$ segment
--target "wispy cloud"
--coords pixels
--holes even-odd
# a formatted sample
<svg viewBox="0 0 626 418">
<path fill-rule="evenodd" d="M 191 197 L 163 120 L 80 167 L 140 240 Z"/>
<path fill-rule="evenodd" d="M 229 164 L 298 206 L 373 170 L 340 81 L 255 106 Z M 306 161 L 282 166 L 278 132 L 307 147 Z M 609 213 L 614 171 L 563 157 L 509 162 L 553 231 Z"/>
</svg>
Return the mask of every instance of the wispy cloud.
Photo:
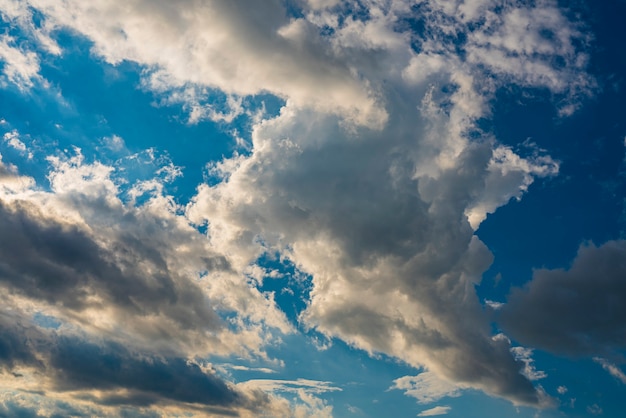
<svg viewBox="0 0 626 418">
<path fill-rule="evenodd" d="M 594 357 L 594 361 L 602 366 L 602 368 L 608 372 L 623 384 L 626 384 L 626 374 L 618 367 L 614 364 L 605 359 L 598 357 Z"/>
<path fill-rule="evenodd" d="M 444 415 L 448 414 L 451 409 L 451 407 L 447 406 L 437 406 L 435 407 L 421 412 L 416 416 L 433 416 Z"/>
</svg>

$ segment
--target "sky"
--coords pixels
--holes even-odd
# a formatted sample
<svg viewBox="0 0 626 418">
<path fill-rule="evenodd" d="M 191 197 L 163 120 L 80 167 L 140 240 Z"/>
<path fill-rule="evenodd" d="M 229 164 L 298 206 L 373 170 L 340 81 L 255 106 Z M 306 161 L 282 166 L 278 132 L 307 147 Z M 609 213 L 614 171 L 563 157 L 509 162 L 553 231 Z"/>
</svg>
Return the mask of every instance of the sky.
<svg viewBox="0 0 626 418">
<path fill-rule="evenodd" d="M 483 0 L 0 0 L 0 417 L 482 417 L 622 417 L 626 381 L 626 48 L 626 1 Z"/>
</svg>

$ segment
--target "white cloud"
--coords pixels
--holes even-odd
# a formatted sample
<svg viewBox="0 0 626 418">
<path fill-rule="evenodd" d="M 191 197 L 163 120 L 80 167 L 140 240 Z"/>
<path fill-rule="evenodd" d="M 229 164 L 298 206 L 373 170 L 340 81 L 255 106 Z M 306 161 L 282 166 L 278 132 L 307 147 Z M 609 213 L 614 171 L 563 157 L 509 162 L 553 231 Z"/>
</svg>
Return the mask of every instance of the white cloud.
<svg viewBox="0 0 626 418">
<path fill-rule="evenodd" d="M 26 91 L 33 87 L 35 82 L 41 79 L 39 72 L 40 68 L 39 63 L 39 59 L 36 53 L 21 49 L 15 46 L 15 39 L 3 33 L 0 37 L 0 61 L 4 64 L 2 70 L 3 76 L 0 80 L 0 87 L 6 87 L 7 83 L 11 83 L 23 91 Z"/>
<path fill-rule="evenodd" d="M 415 397 L 419 404 L 427 404 L 435 402 L 445 397 L 456 397 L 461 396 L 462 388 L 452 383 L 443 380 L 434 373 L 425 371 L 416 376 L 406 376 L 396 379 L 390 389 L 394 389 L 403 390 L 407 396 Z"/>
<path fill-rule="evenodd" d="M 23 153 L 25 153 L 27 149 L 25 144 L 20 140 L 19 134 L 16 130 L 12 130 L 14 131 L 6 132 L 3 136 L 3 138 L 6 143 L 13 148 Z"/>
<path fill-rule="evenodd" d="M 511 350 L 517 359 L 523 362 L 525 366 L 524 365 L 522 372 L 529 380 L 533 381 L 542 379 L 547 377 L 547 373 L 543 371 L 539 371 L 535 368 L 534 364 L 534 360 L 532 356 L 534 350 L 527 348 L 517 346 L 519 347 L 512 347 Z"/>
<path fill-rule="evenodd" d="M 118 184 L 111 177 L 114 167 L 97 162 L 88 164 L 78 149 L 75 155 L 48 157 L 52 167 L 49 177 L 51 192 L 37 190 L 32 179 L 18 175 L 15 169 L 0 163 L 0 203 L 10 216 L 24 217 L 23 228 L 39 228 L 48 233 L 53 240 L 56 233 L 60 243 L 83 242 L 83 257 L 90 259 L 93 266 L 86 270 L 78 266 L 66 265 L 60 255 L 48 261 L 42 260 L 41 269 L 65 269 L 68 283 L 74 278 L 84 284 L 83 290 L 63 293 L 65 304 L 49 304 L 49 296 L 43 290 L 22 281 L 10 303 L 27 304 L 87 331 L 96 331 L 101 335 L 151 349 L 200 355 L 208 349 L 212 353 L 264 356 L 262 347 L 272 339 L 270 329 L 291 332 L 291 327 L 270 298 L 248 285 L 246 278 L 229 272 L 229 260 L 211 248 L 205 238 L 189 224 L 171 198 L 158 189 L 141 205 L 127 204 L 121 200 Z M 31 254 L 33 259 L 22 265 L 17 257 L 12 259 L 10 271 L 18 272 L 39 261 L 35 253 L 45 257 L 45 239 L 28 248 L 27 241 L 21 241 L 23 255 Z M 214 310 L 237 311 L 238 319 L 227 327 L 220 325 Z M 12 273 L 1 279 L 13 287 Z M 144 314 L 129 316 L 129 310 L 139 309 Z M 211 280 L 201 279 L 201 272 L 208 272 Z M 167 302 L 171 296 L 177 299 L 176 305 Z"/>
<path fill-rule="evenodd" d="M 486 306 L 490 307 L 492 309 L 496 310 L 501 309 L 504 305 L 505 304 L 500 302 L 489 300 L 485 300 L 484 302 Z"/>
<path fill-rule="evenodd" d="M 536 178 L 558 175 L 559 164 L 550 157 L 545 155 L 539 155 L 536 151 L 534 156 L 525 159 L 518 156 L 509 147 L 498 146 L 494 151 L 488 166 L 489 173 L 485 181 L 485 187 L 468 208 L 465 212 L 472 227 L 476 229 L 489 213 L 493 213 L 497 208 L 504 205 L 512 198 L 519 200 Z"/>
<path fill-rule="evenodd" d="M 561 395 L 563 395 L 568 392 L 568 388 L 566 386 L 560 385 L 562 386 L 557 387 L 557 392 Z"/>
<path fill-rule="evenodd" d="M 123 138 L 119 136 L 114 134 L 113 136 L 103 138 L 102 141 L 105 146 L 113 151 L 120 151 L 126 148 L 126 146 L 125 142 Z"/>
<path fill-rule="evenodd" d="M 451 407 L 447 406 L 437 406 L 435 407 L 421 412 L 416 416 L 433 416 L 444 415 L 448 414 L 451 409 Z"/>
<path fill-rule="evenodd" d="M 276 371 L 268 368 L 254 368 L 245 366 L 237 365 L 231 365 L 230 368 L 233 370 L 258 372 L 270 374 L 276 373 Z M 221 365 L 224 367 L 230 367 L 226 365 L 225 365 Z"/>
<path fill-rule="evenodd" d="M 0 87 L 7 87 L 9 83 L 26 93 L 37 84 L 48 87 L 47 81 L 39 74 L 40 68 L 40 57 L 37 49 L 44 53 L 58 55 L 62 51 L 49 34 L 54 28 L 45 22 L 40 26 L 36 26 L 33 22 L 33 12 L 26 2 L 15 0 L 0 0 L 0 19 L 12 26 L 21 30 L 32 43 L 20 41 L 5 33 L 0 36 L 0 63 L 2 63 L 2 75 L 0 79 Z"/>
<path fill-rule="evenodd" d="M 3 163 L 2 154 L 0 154 L 0 195 L 17 195 L 33 187 L 34 183 L 34 179 L 30 177 L 19 175 L 17 167 L 11 164 Z"/>
</svg>

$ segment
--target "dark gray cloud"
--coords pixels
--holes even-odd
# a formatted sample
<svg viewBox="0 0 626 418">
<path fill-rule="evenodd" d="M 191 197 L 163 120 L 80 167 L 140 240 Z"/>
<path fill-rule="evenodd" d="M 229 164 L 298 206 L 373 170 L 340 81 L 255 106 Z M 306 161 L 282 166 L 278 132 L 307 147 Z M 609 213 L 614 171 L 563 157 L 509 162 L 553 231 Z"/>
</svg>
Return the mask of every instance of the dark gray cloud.
<svg viewBox="0 0 626 418">
<path fill-rule="evenodd" d="M 148 236 L 137 237 L 130 228 L 116 233 L 110 227 L 109 232 L 113 236 L 108 249 L 99 243 L 83 228 L 63 222 L 43 214 L 38 206 L 27 201 L 15 201 L 10 204 L 0 201 L 0 284 L 8 291 L 75 312 L 80 312 L 88 308 L 111 307 L 121 312 L 132 322 L 134 318 L 149 316 L 162 316 L 171 320 L 181 329 L 216 329 L 219 325 L 219 319 L 196 284 L 170 269 L 164 254 L 170 247 Z M 213 260 L 207 253 L 207 270 L 220 265 L 219 260 Z M 126 222 L 133 223 L 139 221 L 128 213 Z"/>
<path fill-rule="evenodd" d="M 522 288 L 514 288 L 509 295 L 508 301 L 499 312 L 499 321 L 504 330 L 521 343 L 553 352 L 574 355 L 607 355 L 626 348 L 626 240 L 610 241 L 599 247 L 592 245 L 582 245 L 570 269 L 540 269 L 535 271 L 532 280 Z"/>
<path fill-rule="evenodd" d="M 208 405 L 236 405 L 239 401 L 239 395 L 217 376 L 206 373 L 197 365 L 182 358 L 165 358 L 134 355 L 124 347 L 115 343 L 100 345 L 80 340 L 73 337 L 59 337 L 51 351 L 48 366 L 55 370 L 55 384 L 57 390 L 87 390 L 91 389 L 108 390 L 119 388 L 126 389 L 127 393 L 123 396 L 116 395 L 104 398 L 104 403 L 117 404 L 148 405 L 162 401 L 163 399 L 187 403 L 196 403 Z"/>
<path fill-rule="evenodd" d="M 25 407 L 15 402 L 2 402 L 0 405 L 0 417 L 5 418 L 43 418 L 45 415 L 39 415 L 36 407 Z"/>
<path fill-rule="evenodd" d="M 49 379 L 48 388 L 43 382 L 40 389 L 58 392 L 76 391 L 88 393 L 92 390 L 104 391 L 105 396 L 90 399 L 102 405 L 120 405 L 149 406 L 154 404 L 185 403 L 231 407 L 239 406 L 249 401 L 216 375 L 201 369 L 198 365 L 183 358 L 158 356 L 154 354 L 132 351 L 119 343 L 108 341 L 95 343 L 78 336 L 46 332 L 26 322 L 24 318 L 2 315 L 0 319 L 0 366 L 10 371 L 19 366 L 33 367 Z M 123 394 L 117 393 L 118 389 L 124 389 Z M 16 380 L 21 377 L 16 373 Z"/>
<path fill-rule="evenodd" d="M 40 337 L 40 333 L 25 324 L 18 318 L 12 315 L 9 315 L 4 312 L 0 312 L 0 371 L 5 370 L 10 372 L 16 365 L 21 364 L 40 367 L 44 365 L 34 354 L 30 341 Z"/>
</svg>

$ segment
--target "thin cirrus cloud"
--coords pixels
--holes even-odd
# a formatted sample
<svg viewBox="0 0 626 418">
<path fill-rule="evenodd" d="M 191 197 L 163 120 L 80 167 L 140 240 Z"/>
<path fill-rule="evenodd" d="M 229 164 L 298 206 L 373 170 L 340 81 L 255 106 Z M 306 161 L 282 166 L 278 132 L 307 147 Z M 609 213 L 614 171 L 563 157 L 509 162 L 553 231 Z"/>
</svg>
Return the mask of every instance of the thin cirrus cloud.
<svg viewBox="0 0 626 418">
<path fill-rule="evenodd" d="M 3 18 L 24 31 L 47 54 L 63 54 L 53 39 L 65 29 L 89 39 L 93 56 L 113 65 L 129 60 L 142 67 L 142 85 L 167 104 L 184 103 L 192 123 L 208 118 L 230 124 L 237 115 L 250 115 L 250 150 L 209 163 L 210 174 L 219 181 L 197 185 L 196 194 L 183 206 L 162 191 L 168 175 L 132 185 L 125 201 L 113 166 L 98 162 L 86 163 L 78 150 L 70 157 L 49 156 L 48 192 L 7 163 L 0 165 L 0 229 L 0 282 L 10 305 L 27 316 L 41 310 L 63 322 L 57 336 L 34 325 L 8 330 L 6 367 L 49 365 L 51 388 L 61 393 L 71 388 L 57 385 L 63 375 L 70 382 L 88 381 L 85 390 L 110 388 L 130 394 L 99 403 L 202 404 L 251 413 L 263 408 L 287 415 L 290 407 L 277 393 L 295 381 L 253 381 L 232 385 L 193 362 L 196 357 L 235 355 L 268 359 L 266 347 L 295 329 L 271 297 L 250 285 L 248 275 L 263 254 L 277 253 L 313 279 L 308 302 L 298 318 L 299 325 L 373 354 L 384 353 L 425 371 L 395 380 L 394 386 L 424 404 L 474 388 L 521 405 L 544 406 L 551 404 L 534 381 L 545 376 L 534 368 L 528 349 L 512 349 L 508 338 L 494 338 L 489 315 L 474 291 L 494 257 L 475 232 L 487 216 L 512 199 L 521 199 L 535 179 L 559 174 L 559 162 L 535 147 L 523 156 L 483 129 L 479 121 L 491 117 L 491 102 L 500 88 L 513 84 L 529 91 L 548 92 L 562 116 L 571 114 L 595 89 L 594 79 L 586 73 L 588 36 L 554 2 L 438 1 L 311 1 L 287 5 L 280 1 L 98 1 L 2 0 Z M 586 288 L 590 260 L 609 258 L 601 298 L 619 291 L 612 260 L 623 255 L 622 243 L 614 242 L 599 248 L 583 248 L 570 271 L 538 270 L 526 290 L 515 290 L 497 312 L 500 323 L 516 340 L 534 347 L 603 355 L 606 347 L 622 347 L 619 324 L 575 321 L 565 300 L 552 328 L 542 314 L 556 306 L 542 296 Z M 35 88 L 41 57 L 7 36 L 0 39 L 0 58 L 5 61 L 3 82 L 23 90 Z M 333 412 L 314 394 L 335 389 L 325 382 L 299 383 L 300 414 Z M 61 359 L 70 351 L 119 364 L 117 374 L 94 372 L 86 376 Z M 269 92 L 285 102 L 277 115 L 246 113 L 242 98 Z M 139 368 L 150 377 L 167 372 L 178 379 L 182 393 L 136 381 Z M 201 101 L 213 89 L 227 95 L 227 109 L 217 111 Z M 207 391 L 202 399 L 194 397 L 182 389 L 198 384 Z M 420 416 L 445 415 L 450 407 L 434 407 Z M 47 356 L 35 341 L 48 341 L 56 348 Z M 32 334 L 32 343 L 18 345 L 20 332 Z M 607 316 L 619 311 L 619 303 L 607 305 Z M 570 342 L 581 330 L 591 338 Z M 34 12 L 43 23 L 32 25 Z"/>
</svg>

